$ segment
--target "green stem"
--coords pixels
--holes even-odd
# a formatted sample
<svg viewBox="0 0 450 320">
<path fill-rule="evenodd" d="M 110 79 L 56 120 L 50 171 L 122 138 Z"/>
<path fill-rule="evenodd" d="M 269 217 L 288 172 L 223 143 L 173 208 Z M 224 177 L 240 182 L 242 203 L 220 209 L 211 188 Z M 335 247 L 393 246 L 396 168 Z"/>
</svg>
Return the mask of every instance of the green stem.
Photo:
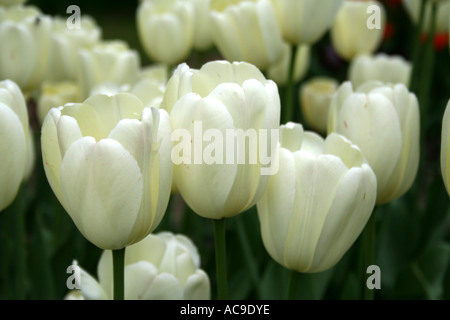
<svg viewBox="0 0 450 320">
<path fill-rule="evenodd" d="M 297 46 L 292 44 L 291 49 L 291 53 L 289 65 L 288 76 L 288 82 L 286 90 L 285 102 L 283 116 L 282 123 L 286 123 L 290 121 L 294 121 L 293 114 L 294 116 L 294 96 L 295 98 L 294 91 L 295 86 L 294 75 L 295 63 L 297 52 Z"/>
<path fill-rule="evenodd" d="M 237 227 L 239 239 L 243 249 L 244 257 L 248 270 L 249 275 L 251 280 L 252 281 L 258 297 L 261 297 L 259 285 L 259 274 L 257 264 L 254 262 L 256 261 L 253 255 L 246 232 L 244 223 L 242 219 L 242 215 L 237 218 Z"/>
<path fill-rule="evenodd" d="M 437 5 L 433 1 L 431 4 L 431 26 L 428 34 L 427 35 L 427 40 L 425 45 L 422 63 L 420 66 L 420 74 L 416 74 L 418 81 L 420 78 L 420 85 L 418 89 L 418 100 L 420 111 L 420 144 L 421 148 L 418 175 L 418 179 L 416 179 L 416 184 L 415 188 L 417 193 L 422 191 L 426 182 L 424 180 L 427 176 L 423 173 L 423 169 L 425 166 L 427 144 L 426 140 L 428 125 L 428 113 L 430 101 L 430 94 L 433 81 L 433 74 L 435 53 L 433 44 L 436 27 L 436 21 Z"/>
<path fill-rule="evenodd" d="M 375 255 L 376 250 L 375 246 L 376 234 L 376 207 L 371 215 L 371 216 L 364 229 L 362 235 L 362 245 L 363 251 L 364 269 L 371 265 L 375 265 L 376 256 Z M 364 278 L 362 282 L 364 286 L 364 300 L 374 300 L 374 291 L 368 288 L 366 284 L 366 280 Z M 364 276 L 367 275 L 363 272 Z"/>
<path fill-rule="evenodd" d="M 298 287 L 300 275 L 300 273 L 296 271 L 292 270 L 291 269 L 288 285 L 288 290 L 287 299 L 290 300 L 295 300 L 296 295 Z"/>
<path fill-rule="evenodd" d="M 125 252 L 125 248 L 122 249 L 112 250 L 113 260 L 114 288 L 114 300 L 124 300 L 124 272 Z"/>
<path fill-rule="evenodd" d="M 15 275 L 15 299 L 21 300 L 25 298 L 26 295 L 25 290 L 26 268 L 26 259 L 25 236 L 25 217 L 24 192 L 24 188 L 25 187 L 21 186 L 16 197 L 14 206 L 13 219 L 14 236 L 15 236 L 14 242 L 15 246 L 14 250 L 14 254 L 16 258 L 14 271 Z"/>
<path fill-rule="evenodd" d="M 412 61 L 413 63 L 412 65 L 413 69 L 411 75 L 411 79 L 412 81 L 411 86 L 415 91 L 417 88 L 418 73 L 419 68 L 418 67 L 420 63 L 421 59 L 421 53 L 422 55 L 421 48 L 422 48 L 421 43 L 421 35 L 423 28 L 424 21 L 426 0 L 421 0 L 419 15 L 419 21 L 416 27 L 414 48 L 413 49 Z"/>
<path fill-rule="evenodd" d="M 225 219 L 220 219 L 218 220 L 213 220 L 214 226 L 215 249 L 216 265 L 217 289 L 217 295 L 219 300 L 225 300 L 228 298 L 227 287 L 227 279 L 226 256 L 226 236 Z"/>
</svg>

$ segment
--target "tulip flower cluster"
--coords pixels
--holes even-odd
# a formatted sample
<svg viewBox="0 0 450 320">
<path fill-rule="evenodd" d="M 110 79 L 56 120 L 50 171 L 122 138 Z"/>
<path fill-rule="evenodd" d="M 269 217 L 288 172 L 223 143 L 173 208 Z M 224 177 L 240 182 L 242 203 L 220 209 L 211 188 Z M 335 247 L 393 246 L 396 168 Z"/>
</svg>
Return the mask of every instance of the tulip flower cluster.
<svg viewBox="0 0 450 320">
<path fill-rule="evenodd" d="M 107 24 L 76 5 L 72 15 L 46 13 L 30 1 L 0 0 L 0 235 L 0 298 L 176 300 L 314 298 L 388 299 L 393 298 L 450 298 L 450 291 L 443 284 L 450 273 L 448 202 L 450 195 L 450 109 L 449 54 L 432 43 L 444 33 L 448 42 L 450 0 L 402 0 L 402 7 L 386 0 L 141 0 L 137 4 L 123 3 L 115 14 L 127 27 L 122 38 L 112 37 Z M 383 277 L 376 273 L 368 280 L 367 270 L 382 270 Z M 405 25 L 411 29 L 407 37 L 401 33 Z"/>
</svg>

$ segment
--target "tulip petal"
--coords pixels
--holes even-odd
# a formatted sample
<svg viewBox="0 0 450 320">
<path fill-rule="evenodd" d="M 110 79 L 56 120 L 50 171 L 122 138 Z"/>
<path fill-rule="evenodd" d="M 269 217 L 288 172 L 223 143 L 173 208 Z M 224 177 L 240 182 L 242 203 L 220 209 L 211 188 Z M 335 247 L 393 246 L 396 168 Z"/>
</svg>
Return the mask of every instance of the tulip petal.
<svg viewBox="0 0 450 320">
<path fill-rule="evenodd" d="M 340 182 L 348 170 L 339 158 L 331 155 L 321 155 L 316 157 L 307 152 L 302 151 L 294 152 L 294 160 L 296 164 L 296 179 L 294 207 L 295 208 L 290 219 L 288 232 L 285 240 L 284 255 L 284 264 L 287 268 L 301 272 L 307 271 L 311 267 L 319 238 L 329 210 L 335 197 Z"/>
<path fill-rule="evenodd" d="M 183 288 L 178 280 L 172 274 L 164 273 L 159 273 L 143 295 L 143 300 L 183 300 Z"/>
<path fill-rule="evenodd" d="M 158 271 L 153 264 L 145 261 L 141 261 L 130 265 L 125 266 L 125 299 L 128 300 L 142 300 L 146 298 L 148 293 L 149 288 L 155 280 L 157 276 Z"/>
<path fill-rule="evenodd" d="M 307 271 L 312 272 L 320 272 L 329 269 L 337 263 L 348 250 L 360 234 L 367 222 L 374 208 L 376 197 L 376 178 L 373 172 L 369 166 L 365 164 L 361 168 L 357 167 L 351 168 L 342 180 L 335 195 L 334 201 L 327 214 L 316 249 L 314 256 L 314 262 Z"/>
<path fill-rule="evenodd" d="M 92 137 L 85 137 L 72 144 L 65 154 L 61 167 L 61 184 L 63 199 L 69 214 L 80 231 L 86 238 L 97 246 L 104 249 L 120 249 L 127 245 L 142 202 L 143 190 L 142 174 L 136 160 L 118 142 L 108 139 L 96 143 Z"/>
<path fill-rule="evenodd" d="M 8 106 L 1 102 L 0 103 L 0 135 L 1 139 L 0 148 L 0 162 L 1 166 L 0 171 L 0 211 L 7 207 L 14 199 L 24 176 L 27 158 L 27 149 L 25 133 L 21 121 L 14 111 Z"/>
<path fill-rule="evenodd" d="M 83 297 L 87 300 L 104 300 L 108 299 L 108 297 L 106 293 L 97 281 L 89 274 L 84 270 L 80 268 L 81 273 L 80 276 L 80 284 L 81 290 Z"/>
<path fill-rule="evenodd" d="M 206 273 L 202 270 L 197 270 L 194 274 L 190 275 L 187 280 L 184 287 L 184 294 L 183 299 L 188 300 L 210 300 L 210 282 L 208 277 Z"/>
<path fill-rule="evenodd" d="M 183 150 L 183 156 L 187 161 L 174 165 L 174 180 L 183 198 L 192 210 L 203 217 L 216 218 L 221 218 L 225 203 L 236 175 L 237 164 L 226 164 L 226 143 L 224 139 L 227 129 L 234 129 L 233 121 L 226 107 L 218 100 L 210 97 L 202 98 L 198 94 L 191 93 L 182 97 L 175 105 L 171 114 L 172 125 L 175 133 L 182 132 L 182 138 L 181 142 L 175 142 L 174 150 L 183 142 L 189 142 L 187 150 Z M 216 163 L 208 164 L 204 163 L 203 150 L 209 145 L 218 141 L 202 142 L 203 136 L 209 129 L 213 129 L 222 139 L 222 146 L 217 144 L 218 159 L 223 163 Z M 192 141 L 183 141 L 190 138 Z M 171 154 L 177 158 L 178 155 Z"/>
<path fill-rule="evenodd" d="M 377 177 L 378 189 L 379 192 L 385 188 L 400 156 L 401 144 L 401 131 L 399 118 L 391 101 L 382 94 L 378 93 L 371 93 L 367 95 L 359 93 L 355 93 L 345 100 L 343 107 L 337 118 L 337 132 L 341 133 L 360 148 Z"/>
<path fill-rule="evenodd" d="M 285 236 L 289 231 L 290 218 L 294 209 L 294 204 L 296 181 L 296 169 L 293 155 L 288 149 L 280 148 L 280 163 L 283 164 L 279 169 L 278 173 L 271 178 L 268 189 L 264 196 L 257 203 L 257 210 L 261 224 L 261 230 L 264 246 L 273 259 L 283 265 L 283 253 L 285 241 Z"/>
</svg>

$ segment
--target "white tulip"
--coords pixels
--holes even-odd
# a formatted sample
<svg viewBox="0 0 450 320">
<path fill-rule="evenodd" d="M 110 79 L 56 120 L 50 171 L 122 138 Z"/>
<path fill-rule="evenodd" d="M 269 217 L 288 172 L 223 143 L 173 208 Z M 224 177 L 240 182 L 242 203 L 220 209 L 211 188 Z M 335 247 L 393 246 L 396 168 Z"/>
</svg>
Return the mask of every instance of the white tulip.
<svg viewBox="0 0 450 320">
<path fill-rule="evenodd" d="M 200 70 L 191 69 L 185 64 L 180 65 L 169 81 L 161 107 L 171 110 L 171 118 L 174 134 L 180 132 L 190 136 L 193 143 L 183 136 L 174 136 L 175 145 L 172 156 L 181 161 L 175 163 L 174 174 L 175 184 L 186 203 L 198 214 L 204 217 L 216 219 L 233 216 L 242 212 L 253 206 L 265 191 L 271 171 L 277 169 L 275 155 L 278 134 L 280 111 L 280 102 L 277 86 L 273 81 L 267 80 L 255 66 L 244 62 L 238 63 L 231 63 L 224 61 L 216 61 L 205 64 Z M 262 149 L 270 159 L 262 159 L 261 154 Z M 235 136 L 243 137 L 248 132 L 248 142 Z M 239 155 L 246 155 L 244 162 Z M 210 148 L 215 144 L 214 153 Z M 209 145 L 206 140 L 214 142 Z"/>
<path fill-rule="evenodd" d="M 284 40 L 294 45 L 307 44 L 313 44 L 319 40 L 331 26 L 338 11 L 344 0 L 329 0 L 325 1 L 309 0 L 272 0 L 283 35 Z"/>
<path fill-rule="evenodd" d="M 364 55 L 357 56 L 350 64 L 348 77 L 354 87 L 356 88 L 368 81 L 379 81 L 392 84 L 401 83 L 408 87 L 410 82 L 412 68 L 412 64 L 400 56 L 389 56 L 383 53 L 381 53 L 374 56 Z"/>
<path fill-rule="evenodd" d="M 140 100 L 131 94 L 120 93 L 115 95 L 94 95 L 81 104 L 67 104 L 63 107 L 51 109 L 43 123 L 41 139 L 44 168 L 51 188 L 81 233 L 91 242 L 102 249 L 120 249 L 139 241 L 156 228 L 164 215 L 169 200 L 173 167 L 169 157 L 172 148 L 170 119 L 166 111 L 152 108 L 145 108 Z"/>
<path fill-rule="evenodd" d="M 125 299 L 132 300 L 205 300 L 210 299 L 210 282 L 208 276 L 200 267 L 200 257 L 197 249 L 191 240 L 183 235 L 177 235 L 167 232 L 163 232 L 156 234 L 151 234 L 141 241 L 126 248 L 125 257 Z M 85 271 L 81 270 L 81 293 L 85 299 L 112 299 L 113 293 L 113 271 L 111 250 L 103 252 L 98 265 L 98 275 L 99 281 L 96 280 Z"/>
<path fill-rule="evenodd" d="M 376 175 L 378 183 L 377 204 L 383 204 L 398 198 L 408 191 L 414 181 L 417 173 L 419 160 L 420 116 L 418 102 L 416 96 L 412 93 L 402 84 L 388 85 L 378 82 L 369 82 L 364 85 L 354 92 L 350 82 L 344 82 L 332 99 L 328 128 L 328 133 L 335 132 L 342 134 L 359 146 Z"/>
<path fill-rule="evenodd" d="M 333 133 L 324 140 L 317 134 L 310 132 L 304 132 L 301 125 L 292 123 L 281 126 L 279 159 L 280 163 L 280 171 L 273 176 L 267 191 L 257 205 L 258 214 L 261 225 L 261 232 L 265 248 L 273 259 L 287 268 L 299 272 L 321 272 L 333 267 L 348 250 L 360 234 L 367 222 L 374 208 L 376 196 L 376 178 L 371 168 L 365 161 L 359 148 L 340 135 Z"/>
<path fill-rule="evenodd" d="M 21 183 L 30 174 L 34 161 L 34 157 L 33 140 L 30 134 L 27 109 L 24 97 L 19 87 L 12 81 L 6 80 L 0 82 L 0 211 L 9 206 L 16 196 Z"/>
</svg>

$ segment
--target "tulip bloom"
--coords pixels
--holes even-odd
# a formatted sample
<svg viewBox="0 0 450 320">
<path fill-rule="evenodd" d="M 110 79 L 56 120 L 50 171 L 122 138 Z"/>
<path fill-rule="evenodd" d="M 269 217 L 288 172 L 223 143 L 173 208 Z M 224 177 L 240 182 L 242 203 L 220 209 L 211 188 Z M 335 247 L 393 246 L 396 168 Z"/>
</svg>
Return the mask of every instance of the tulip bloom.
<svg viewBox="0 0 450 320">
<path fill-rule="evenodd" d="M 210 282 L 208 276 L 200 267 L 200 256 L 197 249 L 191 240 L 183 235 L 175 235 L 169 232 L 162 232 L 155 235 L 151 234 L 141 241 L 128 247 L 125 253 L 125 299 L 132 300 L 161 300 L 165 299 L 174 300 L 205 300 L 210 299 Z M 103 252 L 98 265 L 98 282 L 85 271 L 81 270 L 81 291 L 83 299 L 111 299 L 113 295 L 113 276 L 112 255 L 110 250 Z"/>
<path fill-rule="evenodd" d="M 350 64 L 348 77 L 354 87 L 356 88 L 368 81 L 379 81 L 392 84 L 401 83 L 408 87 L 410 82 L 412 67 L 411 63 L 400 56 L 390 56 L 382 53 L 374 56 L 365 55 L 361 55 L 355 58 Z"/>
<path fill-rule="evenodd" d="M 78 56 L 79 70 L 77 77 L 81 91 L 81 99 L 86 99 L 90 94 L 92 89 L 101 84 L 111 84 L 120 85 L 129 84 L 134 82 L 138 74 L 140 66 L 140 61 L 138 53 L 134 50 L 129 49 L 128 44 L 118 39 L 113 41 L 106 41 L 98 43 L 91 48 L 79 50 Z"/>
<path fill-rule="evenodd" d="M 449 100 L 443 117 L 442 124 L 441 147 L 441 171 L 444 183 L 447 191 L 450 197 L 450 100 Z"/>
<path fill-rule="evenodd" d="M 34 159 L 33 139 L 30 135 L 29 129 L 27 107 L 22 93 L 19 87 L 12 81 L 6 80 L 0 82 L 0 211 L 7 207 L 14 199 L 17 194 L 21 182 L 29 175 L 33 165 Z"/>
<path fill-rule="evenodd" d="M 171 118 L 175 144 L 172 156 L 175 160 L 174 181 L 184 200 L 200 216 L 215 219 L 219 219 L 236 215 L 252 207 L 265 191 L 271 169 L 276 169 L 276 162 L 274 158 L 278 136 L 280 109 L 280 103 L 277 86 L 273 81 L 267 80 L 255 66 L 244 62 L 238 63 L 231 63 L 224 61 L 216 61 L 205 64 L 200 70 L 192 70 L 185 64 L 180 65 L 169 81 L 161 107 L 171 110 Z M 262 149 L 270 159 L 263 159 L 261 155 Z M 246 157 L 242 163 L 238 154 Z M 192 140 L 184 137 L 185 132 Z M 199 152 L 199 159 L 195 156 Z M 245 138 L 248 133 L 248 142 Z"/>
<path fill-rule="evenodd" d="M 304 132 L 301 125 L 292 123 L 281 126 L 280 133 L 279 172 L 273 176 L 267 191 L 257 205 L 262 237 L 265 248 L 273 259 L 287 268 L 299 272 L 321 272 L 333 267 L 344 255 L 360 234 L 367 222 L 374 208 L 376 196 L 376 177 L 369 165 L 365 161 L 363 155 L 359 148 L 340 135 L 333 133 L 324 140 L 317 134 L 310 132 Z"/>
<path fill-rule="evenodd" d="M 335 93 L 338 87 L 338 83 L 335 79 L 323 77 L 317 77 L 311 79 L 302 85 L 299 94 L 300 97 L 302 114 L 306 122 L 311 128 L 320 133 L 326 133 L 328 121 L 329 108 L 333 94 Z"/>
<path fill-rule="evenodd" d="M 78 56 L 79 49 L 87 49 L 91 48 L 100 41 L 102 32 L 96 23 L 95 20 L 88 16 L 82 16 L 80 21 L 81 27 L 78 29 L 69 29 L 67 26 L 67 19 L 59 18 L 54 18 L 52 27 L 51 42 L 50 61 L 46 77 L 46 80 L 53 81 L 76 80 L 79 67 Z"/>
<path fill-rule="evenodd" d="M 2 43 L 0 58 L 0 79 L 9 79 L 15 82 L 24 92 L 28 92 L 38 88 L 44 78 L 49 57 L 52 19 L 44 14 L 43 16 L 37 8 L 30 6 L 13 6 L 8 8 L 0 7 L 0 43 Z"/>
<path fill-rule="evenodd" d="M 193 46 L 194 32 L 194 9 L 193 4 L 187 1 L 177 0 L 143 0 L 139 5 L 137 12 L 137 23 L 139 38 L 147 55 L 153 60 L 159 63 L 163 63 L 169 65 L 174 65 L 180 62 L 188 56 Z"/>
<path fill-rule="evenodd" d="M 348 0 L 341 7 L 331 28 L 331 38 L 333 46 L 339 56 L 348 61 L 361 54 L 370 54 L 374 52 L 381 43 L 382 39 L 385 22 L 385 13 L 383 5 L 377 1 L 370 1 Z"/>
<path fill-rule="evenodd" d="M 313 44 L 319 40 L 331 26 L 338 11 L 344 0 L 329 0 L 325 1 L 309 0 L 272 0 L 282 32 L 284 40 L 293 45 L 308 44 Z"/>
<path fill-rule="evenodd" d="M 417 174 L 419 160 L 420 118 L 418 102 L 416 96 L 407 89 L 403 84 L 387 85 L 377 82 L 367 83 L 354 92 L 350 82 L 345 82 L 338 90 L 332 100 L 328 128 L 328 133 L 335 132 L 342 134 L 359 146 L 376 175 L 378 184 L 377 204 L 383 204 L 398 198 L 404 194 L 411 186 Z"/>
<path fill-rule="evenodd" d="M 270 0 L 244 1 L 240 0 L 226 3 L 222 1 L 213 1 L 211 5 L 213 40 L 223 57 L 229 61 L 245 61 L 253 64 L 261 70 L 265 70 L 279 59 L 283 52 L 283 44 L 282 37 L 273 6 Z"/>
<path fill-rule="evenodd" d="M 113 250 L 122 248 L 141 240 L 157 227 L 165 212 L 169 200 L 172 177 L 172 164 L 169 157 L 172 148 L 170 119 L 165 111 L 144 107 L 140 100 L 131 94 L 121 93 L 114 95 L 96 95 L 79 104 L 68 104 L 63 107 L 51 109 L 43 123 L 41 139 L 44 169 L 51 188 L 79 230 L 87 239 L 100 248 Z"/>
</svg>

